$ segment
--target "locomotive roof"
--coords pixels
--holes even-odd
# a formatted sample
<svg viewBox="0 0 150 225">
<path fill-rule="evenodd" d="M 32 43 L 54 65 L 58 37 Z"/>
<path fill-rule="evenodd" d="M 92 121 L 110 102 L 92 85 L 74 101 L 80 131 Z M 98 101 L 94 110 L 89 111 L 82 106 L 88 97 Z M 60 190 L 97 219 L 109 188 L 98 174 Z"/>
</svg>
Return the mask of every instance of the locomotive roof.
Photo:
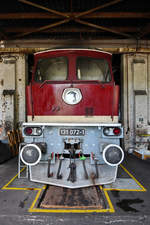
<svg viewBox="0 0 150 225">
<path fill-rule="evenodd" d="M 83 50 L 84 51 L 89 51 L 100 52 L 106 54 L 113 55 L 109 52 L 103 51 L 99 49 L 90 48 L 86 48 L 78 47 L 80 48 L 70 47 L 72 48 L 64 47 L 66 48 L 61 48 L 49 49 L 34 53 L 34 55 L 41 54 L 41 53 L 45 53 L 53 51 L 61 51 L 68 50 L 68 51 L 72 50 L 76 50 L 79 51 L 77 50 L 81 51 Z"/>
</svg>

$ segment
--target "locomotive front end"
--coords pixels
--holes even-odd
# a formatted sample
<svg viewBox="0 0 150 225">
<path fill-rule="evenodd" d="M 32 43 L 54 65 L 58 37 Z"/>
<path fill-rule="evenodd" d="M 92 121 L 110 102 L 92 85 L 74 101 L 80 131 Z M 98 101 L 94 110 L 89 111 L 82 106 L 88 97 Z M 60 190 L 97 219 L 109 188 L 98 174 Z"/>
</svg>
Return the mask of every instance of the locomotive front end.
<svg viewBox="0 0 150 225">
<path fill-rule="evenodd" d="M 124 160 L 124 153 L 120 145 L 120 139 L 123 138 L 123 129 L 121 125 L 118 121 L 119 89 L 114 83 L 111 65 L 111 54 L 97 50 L 81 49 L 61 49 L 47 51 L 35 54 L 35 64 L 33 74 L 32 82 L 27 88 L 27 122 L 22 125 L 22 133 L 25 141 L 20 145 L 19 163 L 23 163 L 29 168 L 30 178 L 31 181 L 71 188 L 77 188 L 111 183 L 115 181 L 117 174 L 118 165 Z"/>
</svg>

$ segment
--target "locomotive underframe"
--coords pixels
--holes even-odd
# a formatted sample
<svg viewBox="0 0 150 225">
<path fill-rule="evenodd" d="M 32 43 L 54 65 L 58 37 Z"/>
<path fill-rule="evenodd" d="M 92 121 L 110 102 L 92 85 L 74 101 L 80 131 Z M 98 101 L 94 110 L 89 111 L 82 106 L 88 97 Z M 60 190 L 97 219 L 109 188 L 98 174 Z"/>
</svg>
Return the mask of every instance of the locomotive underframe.
<svg viewBox="0 0 150 225">
<path fill-rule="evenodd" d="M 117 166 L 111 166 L 107 164 L 104 160 L 103 155 L 103 151 L 105 147 L 111 144 L 119 146 L 120 144 L 120 140 L 123 136 L 123 131 L 120 123 L 115 123 L 108 124 L 90 123 L 80 123 L 76 124 L 72 123 L 23 123 L 23 130 L 26 127 L 38 127 L 42 128 L 42 134 L 39 136 L 28 136 L 23 132 L 24 140 L 23 146 L 30 144 L 35 144 L 45 146 L 45 150 L 43 151 L 41 159 L 39 163 L 33 166 L 29 165 L 30 179 L 31 181 L 54 185 L 66 187 L 71 188 L 76 188 L 90 186 L 98 184 L 106 184 L 114 182 L 116 178 L 117 174 Z M 103 129 L 107 127 L 121 127 L 121 132 L 119 136 L 112 136 L 114 135 L 107 136 L 103 134 Z M 75 175 L 76 177 L 74 181 L 69 180 L 70 169 L 69 168 L 71 162 L 75 163 L 76 168 Z M 60 171 L 61 177 L 59 180 L 57 177 L 60 161 L 63 155 L 62 165 Z M 52 174 L 52 176 L 48 177 L 47 172 L 49 167 Z M 88 176 L 88 179 L 85 174 L 85 170 L 83 164 L 85 164 Z M 86 157 L 86 159 L 82 160 L 81 157 L 82 156 Z M 66 135 L 66 132 L 69 132 L 69 135 Z M 73 155 L 70 151 L 74 151 Z M 49 165 L 49 157 L 51 161 Z M 76 136 L 75 133 L 70 132 L 76 132 Z"/>
</svg>

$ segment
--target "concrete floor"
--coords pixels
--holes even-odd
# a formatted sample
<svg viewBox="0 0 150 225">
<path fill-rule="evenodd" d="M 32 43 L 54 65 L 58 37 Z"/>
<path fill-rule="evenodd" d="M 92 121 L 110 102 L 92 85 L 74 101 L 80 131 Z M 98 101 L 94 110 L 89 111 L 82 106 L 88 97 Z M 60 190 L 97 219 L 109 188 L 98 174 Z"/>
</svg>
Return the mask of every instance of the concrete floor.
<svg viewBox="0 0 150 225">
<path fill-rule="evenodd" d="M 43 185 L 29 182 L 25 179 L 19 179 L 15 178 L 17 172 L 17 158 L 12 159 L 0 165 L 0 225 L 28 225 L 26 224 L 35 225 L 39 225 L 43 224 L 46 225 L 50 224 L 57 225 L 71 225 L 85 225 L 89 224 L 93 225 L 104 224 L 113 224 L 118 225 L 122 224 L 129 225 L 137 225 L 139 224 L 146 225 L 150 224 L 150 161 L 143 161 L 131 155 L 127 155 L 123 163 L 123 168 L 119 168 L 118 176 L 121 180 L 121 185 L 123 184 L 123 178 L 130 180 L 133 185 L 130 191 L 130 186 L 128 182 L 125 186 L 122 186 L 116 190 L 117 186 L 105 186 L 104 191 L 108 201 L 108 208 L 105 212 L 101 211 L 102 212 L 90 211 L 92 212 L 83 211 L 74 213 L 74 212 L 67 213 L 60 210 L 52 212 L 53 211 L 38 211 L 37 207 L 38 199 L 44 190 Z M 120 185 L 120 182 L 118 178 L 118 184 L 116 185 Z M 124 167 L 127 171 L 123 170 Z"/>
</svg>

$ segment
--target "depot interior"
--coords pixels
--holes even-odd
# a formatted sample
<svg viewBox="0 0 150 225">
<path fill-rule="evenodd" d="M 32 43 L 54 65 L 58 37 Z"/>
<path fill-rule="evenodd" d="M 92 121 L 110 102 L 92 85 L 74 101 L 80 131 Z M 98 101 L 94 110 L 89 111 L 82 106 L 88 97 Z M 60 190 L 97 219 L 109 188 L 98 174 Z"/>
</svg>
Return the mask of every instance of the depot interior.
<svg viewBox="0 0 150 225">
<path fill-rule="evenodd" d="M 28 181 L 27 187 L 25 181 L 15 179 L 8 185 L 9 181 L 18 173 L 17 149 L 19 144 L 13 138 L 13 134 L 10 130 L 16 129 L 22 122 L 26 120 L 25 97 L 25 86 L 30 81 L 33 62 L 33 54 L 39 51 L 54 48 L 62 47 L 95 48 L 112 53 L 112 64 L 115 81 L 120 87 L 120 121 L 123 125 L 124 129 L 124 137 L 121 144 L 125 154 L 125 159 L 124 161 L 127 171 L 120 167 L 119 176 L 121 171 L 132 180 L 131 188 L 125 182 L 121 188 L 115 186 L 110 194 L 110 198 L 113 203 L 116 213 L 135 212 L 143 212 L 142 204 L 148 207 L 148 203 L 150 185 L 148 173 L 150 168 L 150 94 L 150 6 L 146 0 L 140 1 L 104 0 L 100 1 L 96 0 L 91 1 L 69 0 L 65 1 L 61 0 L 39 0 L 38 2 L 34 0 L 17 0 L 11 1 L 5 0 L 5 2 L 0 8 L 0 96 L 1 100 L 0 105 L 0 125 L 1 131 L 5 120 L 8 131 L 6 139 L 9 141 L 9 147 L 3 152 L 3 146 L 5 142 L 1 137 L 0 146 L 0 178 L 1 198 L 5 201 L 11 188 L 15 187 L 14 192 L 17 193 L 16 201 L 21 201 L 17 191 L 17 187 L 22 188 L 28 188 L 27 192 L 29 192 L 32 184 Z M 29 212 L 34 212 L 35 207 L 37 209 L 48 187 L 45 188 L 38 201 L 37 206 L 29 207 L 33 201 L 35 196 L 29 197 L 29 193 L 25 202 L 24 200 L 25 209 L 20 213 Z M 135 207 L 126 209 L 121 204 L 124 198 L 131 200 L 130 191 L 129 189 L 142 190 L 135 192 L 131 204 L 135 202 Z M 3 203 L 1 205 L 3 213 L 7 213 L 5 209 L 9 208 L 10 214 L 15 212 Z M 114 190 L 119 190 L 121 198 L 114 196 Z M 107 200 L 108 206 L 106 212 L 114 211 Z M 53 187 L 53 192 L 59 193 L 58 189 Z M 60 208 L 56 209 L 48 212 L 59 212 Z M 42 188 L 34 184 L 33 189 Z M 126 196 L 121 190 L 127 189 Z M 85 199 L 88 198 L 88 191 L 85 195 Z M 18 214 L 23 207 L 16 211 Z M 61 197 L 65 193 L 61 191 Z M 9 193 L 9 203 L 11 198 Z M 100 212 L 92 208 L 93 211 Z M 134 180 L 132 174 L 134 174 Z M 140 180 L 139 189 L 138 186 Z"/>
</svg>

